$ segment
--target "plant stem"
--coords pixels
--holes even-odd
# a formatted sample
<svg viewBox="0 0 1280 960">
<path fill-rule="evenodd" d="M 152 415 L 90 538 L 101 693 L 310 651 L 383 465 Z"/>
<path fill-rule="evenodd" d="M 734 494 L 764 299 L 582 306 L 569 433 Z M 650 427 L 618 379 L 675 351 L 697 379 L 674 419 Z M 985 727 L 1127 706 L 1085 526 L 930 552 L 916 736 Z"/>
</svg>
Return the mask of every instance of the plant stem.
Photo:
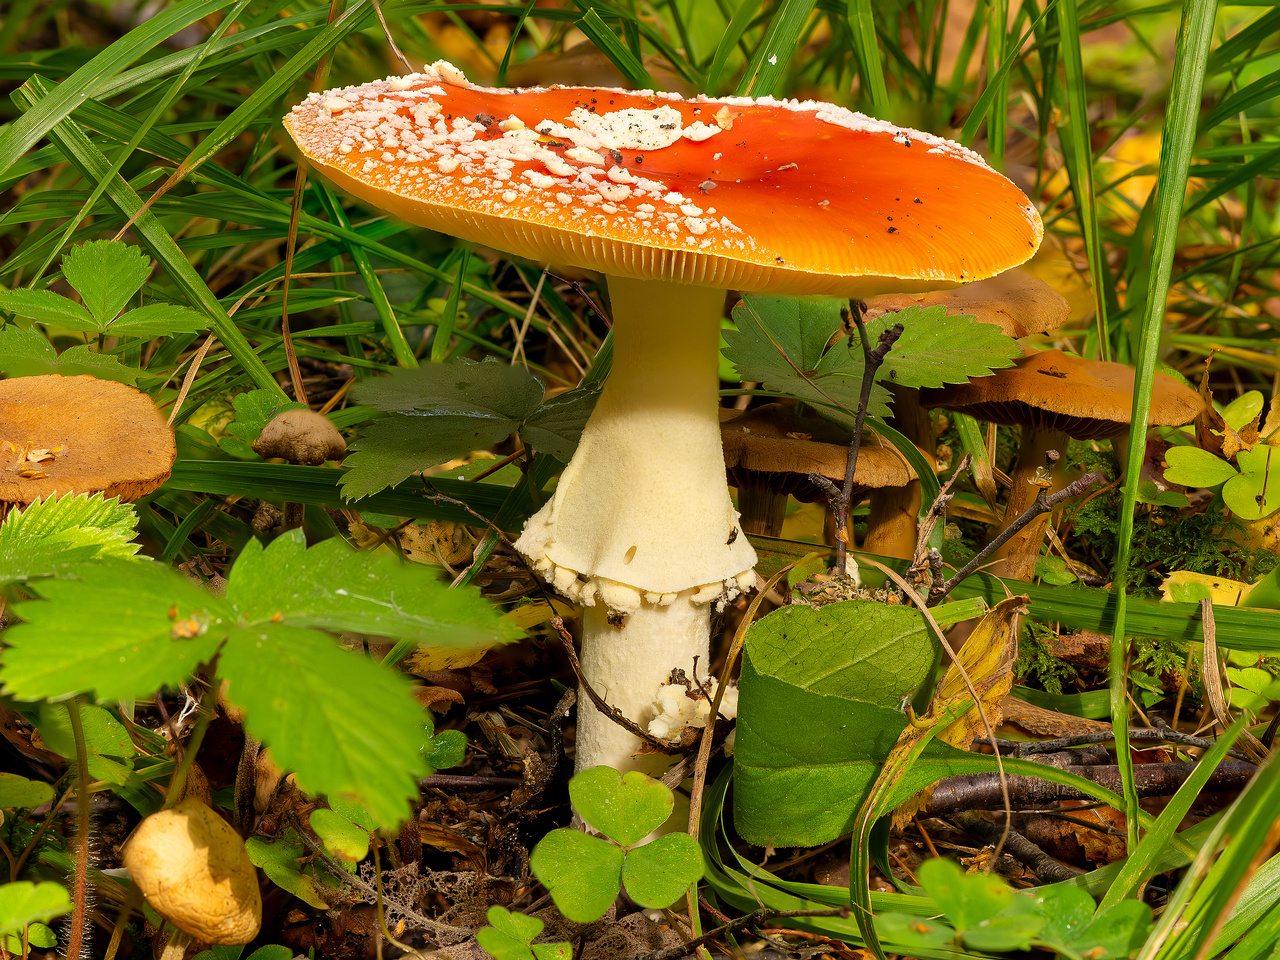
<svg viewBox="0 0 1280 960">
<path fill-rule="evenodd" d="M 66 703 L 76 751 L 77 810 L 75 875 L 73 889 L 73 909 L 67 945 L 67 960 L 77 960 L 82 955 L 84 931 L 86 920 L 88 889 L 90 814 L 91 797 L 86 742 L 79 707 L 80 701 L 77 696 Z"/>
</svg>

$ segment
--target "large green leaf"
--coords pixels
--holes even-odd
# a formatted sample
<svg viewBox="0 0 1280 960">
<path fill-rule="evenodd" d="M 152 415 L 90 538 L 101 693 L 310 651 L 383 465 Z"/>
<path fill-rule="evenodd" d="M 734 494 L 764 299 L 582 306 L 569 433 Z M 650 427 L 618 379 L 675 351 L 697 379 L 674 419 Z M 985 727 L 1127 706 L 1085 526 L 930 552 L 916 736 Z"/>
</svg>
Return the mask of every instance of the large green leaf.
<svg viewBox="0 0 1280 960">
<path fill-rule="evenodd" d="M 271 748 L 277 763 L 294 771 L 299 783 L 306 791 L 360 799 L 381 824 L 396 825 L 408 814 L 408 799 L 417 793 L 417 780 L 428 773 L 422 750 L 428 736 L 421 710 L 404 680 L 379 664 L 341 649 L 330 637 L 318 631 L 267 623 L 231 631 L 219 662 L 219 672 L 228 682 L 228 699 L 246 711 L 245 727 Z"/>
<path fill-rule="evenodd" d="M 73 346 L 59 354 L 47 339 L 34 330 L 24 330 L 12 323 L 0 328 L 0 372 L 11 378 L 46 374 L 71 375 L 89 374 L 96 377 L 134 385 L 142 374 L 140 370 L 125 365 L 114 355 L 91 352 L 87 345 Z"/>
<path fill-rule="evenodd" d="M 814 845 L 848 832 L 884 760 L 907 725 L 901 705 L 930 674 L 937 650 L 917 611 L 860 601 L 848 601 L 816 609 L 803 605 L 786 606 L 759 621 L 748 631 L 741 682 L 742 693 L 735 747 L 735 823 L 739 833 L 755 844 Z M 923 787 L 966 755 L 940 744 L 931 744 L 898 788 L 900 793 Z"/>
<path fill-rule="evenodd" d="M 308 550 L 301 529 L 279 537 L 265 550 L 257 541 L 249 541 L 234 566 L 227 589 L 227 599 L 243 622 L 320 628 L 403 638 L 440 646 L 480 646 L 514 639 L 520 631 L 472 588 L 450 589 L 421 566 L 408 564 L 389 552 L 356 552 L 339 538 L 329 539 Z"/>
<path fill-rule="evenodd" d="M 153 564 L 110 558 L 77 567 L 77 580 L 46 580 L 39 585 L 45 602 L 27 601 L 15 605 L 22 622 L 5 632 L 6 648 L 0 672 L 5 692 L 21 700 L 57 699 L 92 690 L 102 700 L 133 699 L 187 679 L 199 664 L 210 659 L 235 616 L 228 604 L 173 570 Z"/>
<path fill-rule="evenodd" d="M 138 247 L 129 246 L 118 240 L 99 240 L 71 247 L 63 258 L 62 267 L 64 278 L 80 295 L 86 307 L 101 329 L 112 323 L 150 275 L 151 262 Z"/>
</svg>

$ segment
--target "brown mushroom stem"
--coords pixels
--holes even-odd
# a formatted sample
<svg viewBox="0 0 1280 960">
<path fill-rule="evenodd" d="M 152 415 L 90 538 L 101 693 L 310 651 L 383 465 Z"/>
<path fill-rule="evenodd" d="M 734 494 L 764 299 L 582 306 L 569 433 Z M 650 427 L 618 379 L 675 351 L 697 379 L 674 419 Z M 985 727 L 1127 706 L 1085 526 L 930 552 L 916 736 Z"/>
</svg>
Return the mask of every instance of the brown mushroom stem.
<svg viewBox="0 0 1280 960">
<path fill-rule="evenodd" d="M 868 527 L 863 549 L 868 553 L 909 560 L 914 556 L 917 539 L 917 523 L 922 497 L 920 481 L 916 479 L 901 487 L 891 487 L 872 490 L 869 501 Z M 931 462 L 935 447 L 932 422 L 929 413 L 921 406 L 919 390 L 914 388 L 891 387 L 893 415 L 888 422 L 924 452 Z"/>
<path fill-rule="evenodd" d="M 738 504 L 742 529 L 745 533 L 779 538 L 784 523 L 788 501 L 788 494 L 774 490 L 764 484 L 741 483 L 738 488 Z"/>
<path fill-rule="evenodd" d="M 1038 472 L 1048 468 L 1047 455 L 1050 450 L 1064 455 L 1070 437 L 1065 431 L 1027 426 L 1023 428 L 1018 459 L 1011 474 L 1011 488 L 1005 508 L 1005 517 L 998 532 L 1005 529 L 1034 503 L 1041 488 L 1033 482 Z M 1022 580 L 1033 580 L 1040 550 L 1051 516 L 1045 512 L 1033 520 L 996 552 L 996 561 L 988 568 L 991 573 L 1001 577 Z M 1060 460 L 1052 469 L 1052 484 L 1046 492 L 1053 493 L 1065 487 L 1065 468 Z"/>
</svg>

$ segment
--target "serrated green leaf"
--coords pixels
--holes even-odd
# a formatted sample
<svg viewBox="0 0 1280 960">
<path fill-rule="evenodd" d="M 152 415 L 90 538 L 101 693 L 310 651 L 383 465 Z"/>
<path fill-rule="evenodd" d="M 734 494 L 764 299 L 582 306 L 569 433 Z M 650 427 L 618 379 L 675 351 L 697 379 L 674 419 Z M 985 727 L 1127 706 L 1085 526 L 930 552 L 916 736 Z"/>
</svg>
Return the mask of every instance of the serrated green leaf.
<svg viewBox="0 0 1280 960">
<path fill-rule="evenodd" d="M 279 413 L 289 409 L 305 409 L 304 405 L 295 401 L 283 401 L 276 392 L 264 389 L 256 389 L 238 394 L 233 398 L 234 420 L 226 426 L 225 433 L 219 440 L 219 445 L 228 453 L 241 459 L 256 460 L 262 459 L 252 450 L 251 444 L 260 434 L 265 425 Z"/>
<path fill-rule="evenodd" d="M 379 823 L 392 826 L 408 815 L 408 799 L 417 794 L 417 780 L 427 773 L 421 752 L 421 710 L 401 677 L 362 656 L 341 649 L 331 637 L 313 630 L 268 623 L 232 631 L 222 651 L 218 671 L 228 682 L 228 698 L 246 711 L 245 727 L 269 747 L 279 765 L 293 770 L 300 786 L 308 792 L 360 799 Z"/>
<path fill-rule="evenodd" d="M 426 364 L 416 368 L 402 368 L 387 376 L 366 380 L 352 389 L 352 398 L 387 412 L 443 413 L 498 420 L 522 420 L 534 411 L 542 399 L 543 387 L 536 377 L 523 368 L 489 359 L 479 363 L 467 360 Z"/>
<path fill-rule="evenodd" d="M 1238 475 L 1238 471 L 1228 462 L 1203 449 L 1189 446 L 1176 446 L 1166 450 L 1165 459 L 1168 465 L 1164 473 L 1165 479 L 1172 483 L 1195 488 L 1216 486 Z"/>
<path fill-rule="evenodd" d="M 840 301 L 832 299 L 805 299 L 748 295 L 732 311 L 738 330 L 724 330 L 725 356 L 734 363 L 742 380 L 760 382 L 764 390 L 797 398 L 813 405 L 830 419 L 851 427 L 858 405 L 863 361 L 860 350 L 856 354 L 842 335 L 828 348 L 828 343 L 842 328 Z M 889 414 L 887 391 L 878 386 L 872 390 L 868 413 L 881 418 Z"/>
<path fill-rule="evenodd" d="M 150 303 L 125 313 L 106 327 L 105 332 L 112 336 L 129 336 L 147 338 L 205 331 L 209 326 L 209 320 L 201 314 L 188 308 L 168 303 Z"/>
<path fill-rule="evenodd" d="M 568 919 L 581 923 L 593 922 L 603 916 L 620 891 L 624 851 L 602 839 L 569 829 L 558 829 L 550 832 L 536 845 L 530 858 L 530 869 L 538 880 L 547 888 L 560 912 Z"/>
<path fill-rule="evenodd" d="M 994 369 L 1009 367 L 1023 353 L 1019 344 L 993 324 L 975 322 L 971 316 L 948 315 L 943 305 L 931 307 L 912 306 L 898 312 L 884 314 L 866 324 L 868 336 L 874 346 L 882 332 L 897 323 L 903 324 L 904 330 L 887 355 L 877 375 L 878 381 L 904 387 L 937 387 L 987 375 Z"/>
<path fill-rule="evenodd" d="M 0 328 L 0 372 L 11 378 L 49 374 L 72 375 L 89 374 L 99 378 L 135 385 L 141 374 L 140 370 L 124 365 L 114 355 L 94 353 L 85 345 L 73 347 L 59 354 L 47 340 L 34 330 L 24 330 L 12 324 Z"/>
<path fill-rule="evenodd" d="M 138 248 L 116 240 L 90 241 L 69 249 L 62 262 L 63 275 L 80 296 L 97 323 L 97 329 L 105 329 L 116 317 L 149 276 L 152 261 Z"/>
<path fill-rule="evenodd" d="M 53 882 L 35 883 L 24 881 L 0 885 L 0 935 L 17 932 L 29 924 L 49 920 L 71 910 L 70 896 L 62 886 Z"/>
<path fill-rule="evenodd" d="M 132 558 L 140 546 L 132 540 L 136 535 L 136 515 L 131 504 L 121 504 L 115 497 L 106 501 L 101 494 L 77 495 L 68 493 L 61 497 L 35 501 L 24 509 L 11 511 L 0 526 L 0 584 L 51 575 L 57 566 L 103 557 Z"/>
<path fill-rule="evenodd" d="M 666 821 L 674 806 L 673 792 L 662 783 L 636 771 L 623 774 L 609 766 L 598 766 L 576 774 L 569 783 L 570 797 L 574 807 L 587 823 L 606 836 L 625 847 L 634 845 Z"/>
<path fill-rule="evenodd" d="M 562 462 L 567 463 L 575 451 L 582 431 L 594 408 L 600 391 L 578 388 L 553 397 L 540 405 L 525 421 L 518 432 L 527 445 L 540 452 L 549 454 Z"/>
<path fill-rule="evenodd" d="M 57 325 L 70 330 L 83 331 L 96 331 L 98 326 L 95 320 L 85 308 L 71 300 L 47 290 L 20 289 L 0 293 L 0 310 L 5 310 L 43 324 Z"/>
<path fill-rule="evenodd" d="M 31 780 L 16 774 L 0 772 L 0 809 L 33 808 L 51 801 L 54 796 L 54 789 L 48 784 Z"/>
<path fill-rule="evenodd" d="M 357 500 L 399 483 L 418 471 L 432 467 L 477 450 L 485 449 L 509 437 L 520 425 L 518 420 L 442 413 L 437 415 L 413 414 L 395 414 L 369 424 L 349 447 L 352 451 L 343 463 L 348 467 L 341 480 L 342 495 L 351 500 Z"/>
<path fill-rule="evenodd" d="M 686 893 L 690 885 L 700 880 L 704 872 L 704 864 L 699 843 L 686 833 L 670 833 L 627 852 L 623 865 L 622 883 L 628 894 L 636 903 L 649 908 L 664 908 L 670 906 Z"/>
<path fill-rule="evenodd" d="M 308 822 L 329 853 L 336 858 L 352 863 L 357 863 L 368 854 L 370 838 L 369 831 L 355 824 L 350 820 L 336 811 L 322 808 L 318 808 L 310 814 Z"/>
<path fill-rule="evenodd" d="M 231 572 L 226 597 L 243 621 L 252 624 L 282 623 L 294 627 L 317 627 L 332 631 L 349 631 L 414 640 L 438 646 L 485 646 L 519 637 L 520 628 L 501 617 L 498 609 L 481 597 L 477 588 L 450 588 L 421 566 L 405 563 L 388 552 L 356 552 L 338 537 L 307 549 L 301 529 L 280 536 L 265 550 L 256 540 L 247 543 Z"/>
<path fill-rule="evenodd" d="M 91 690 L 101 700 L 135 699 L 184 680 L 211 657 L 234 616 L 226 603 L 176 572 L 160 565 L 108 558 L 76 569 L 78 580 L 44 580 L 40 586 L 44 601 L 25 601 L 15 606 L 22 622 L 5 632 L 7 647 L 0 670 L 6 692 L 22 700 L 56 699 Z"/>
</svg>

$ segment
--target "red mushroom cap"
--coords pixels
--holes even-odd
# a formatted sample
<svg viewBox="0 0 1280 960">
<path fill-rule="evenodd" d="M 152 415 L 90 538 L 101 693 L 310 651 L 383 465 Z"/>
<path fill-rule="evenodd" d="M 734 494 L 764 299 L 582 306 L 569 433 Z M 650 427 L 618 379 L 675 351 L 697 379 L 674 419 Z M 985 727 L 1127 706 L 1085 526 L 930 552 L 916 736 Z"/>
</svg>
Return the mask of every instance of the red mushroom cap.
<svg viewBox="0 0 1280 960">
<path fill-rule="evenodd" d="M 969 150 L 938 137 L 894 126 L 826 103 L 737 98 L 684 100 L 672 94 L 585 87 L 509 89 L 476 87 L 443 61 L 418 74 L 311 95 L 284 120 L 287 128 L 316 169 L 343 189 L 410 222 L 528 257 L 627 276 L 748 290 L 855 295 L 944 285 L 989 277 L 1030 257 L 1044 230 L 1035 209 L 1018 189 Z"/>
</svg>

